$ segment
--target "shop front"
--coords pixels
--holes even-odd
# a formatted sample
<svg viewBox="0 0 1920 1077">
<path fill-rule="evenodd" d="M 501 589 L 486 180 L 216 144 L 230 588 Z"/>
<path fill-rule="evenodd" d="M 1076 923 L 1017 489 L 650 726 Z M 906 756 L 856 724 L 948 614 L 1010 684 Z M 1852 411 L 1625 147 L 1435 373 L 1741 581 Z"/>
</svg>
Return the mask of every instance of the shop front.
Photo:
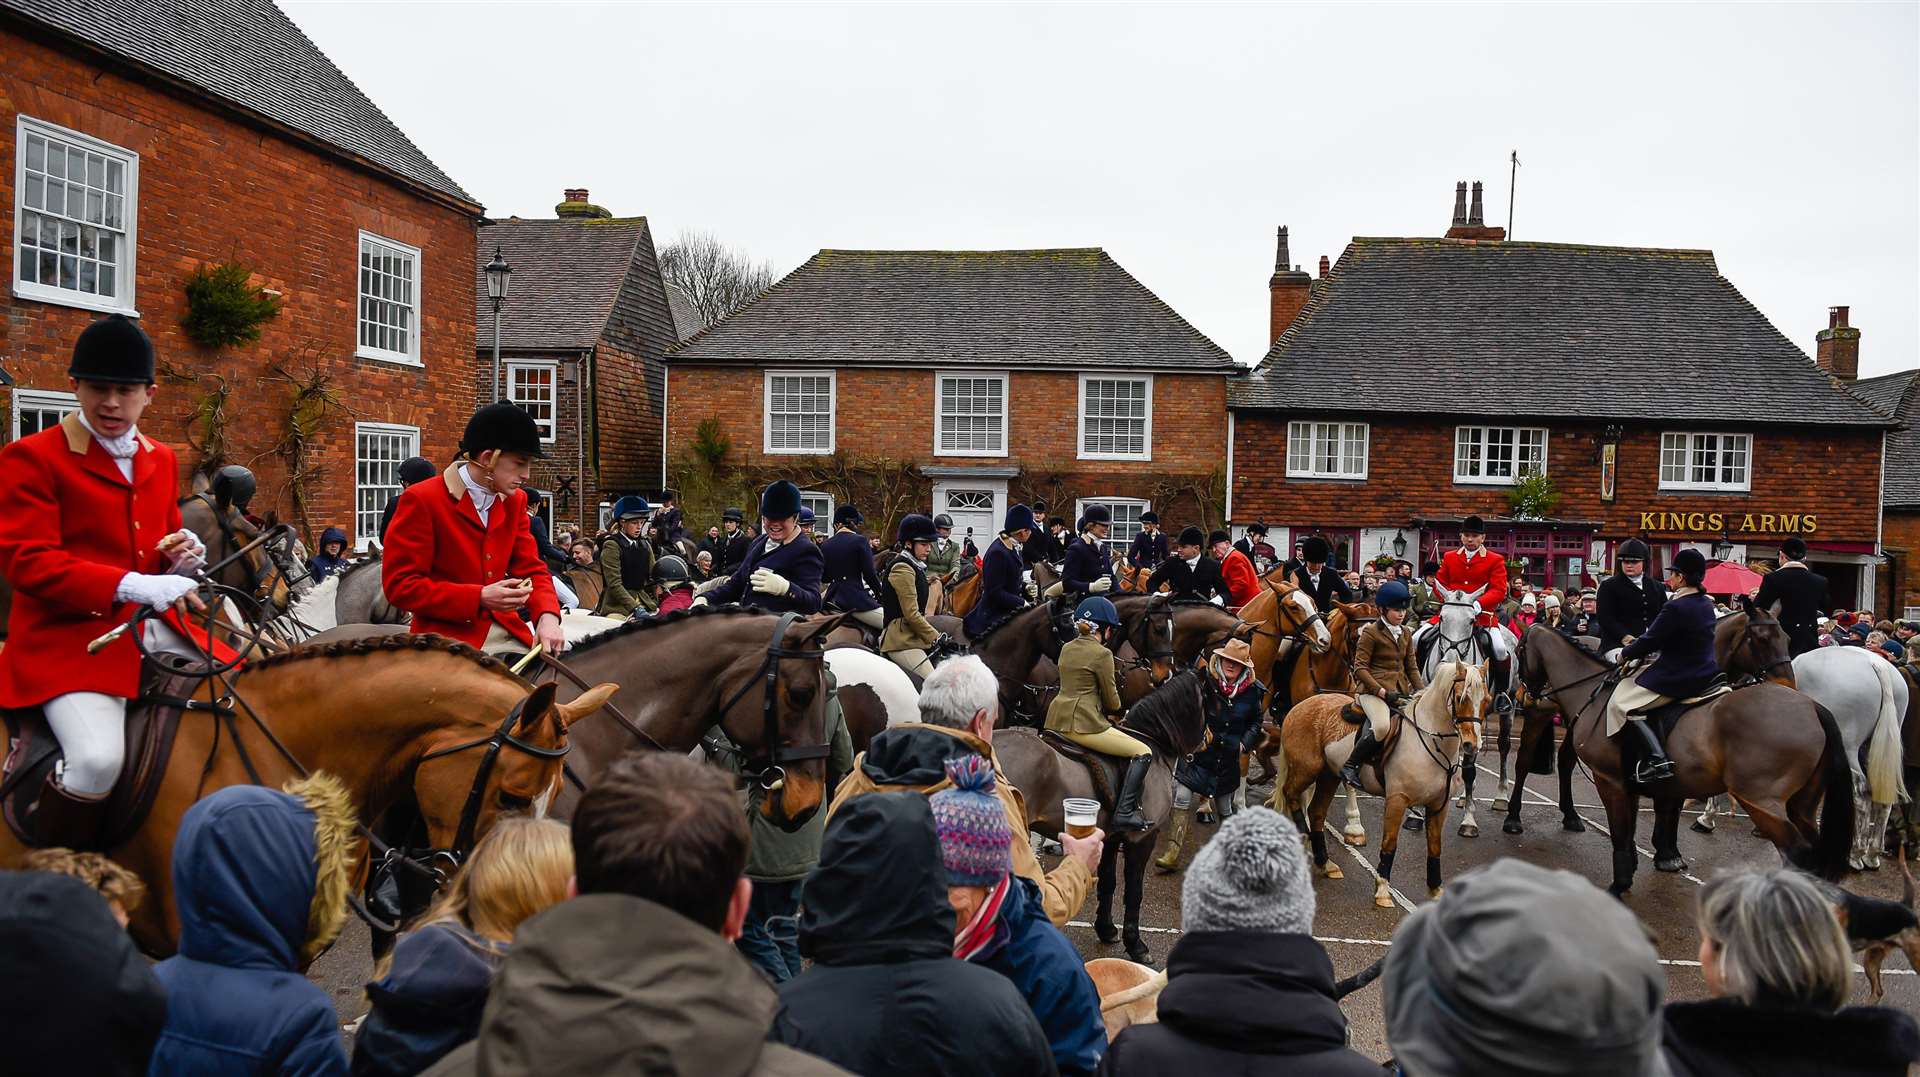
<svg viewBox="0 0 1920 1077">
<path fill-rule="evenodd" d="M 1515 573 L 1538 588 L 1547 587 L 1570 591 L 1592 584 L 1598 578 L 1593 562 L 1598 521 L 1549 518 L 1541 519 L 1518 519 L 1494 516 L 1485 518 L 1486 548 L 1502 555 L 1508 565 L 1510 579 Z M 1410 524 L 1419 531 L 1420 562 L 1438 561 L 1444 552 L 1458 547 L 1462 517 L 1414 517 Z"/>
</svg>

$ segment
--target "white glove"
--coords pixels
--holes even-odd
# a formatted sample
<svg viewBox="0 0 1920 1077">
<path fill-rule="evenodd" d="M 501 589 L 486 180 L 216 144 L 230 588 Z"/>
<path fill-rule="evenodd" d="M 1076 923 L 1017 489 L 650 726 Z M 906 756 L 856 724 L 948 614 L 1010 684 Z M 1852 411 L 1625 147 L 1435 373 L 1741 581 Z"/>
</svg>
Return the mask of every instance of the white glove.
<svg viewBox="0 0 1920 1077">
<path fill-rule="evenodd" d="M 698 584 L 695 588 L 695 595 L 702 595 L 719 587 L 730 580 L 730 576 L 716 576 Z"/>
<path fill-rule="evenodd" d="M 169 552 L 169 573 L 179 575 L 191 575 L 206 565 L 205 555 L 207 551 L 204 543 L 192 530 L 183 528 L 167 538 L 183 540 Z"/>
<path fill-rule="evenodd" d="M 1038 586 L 1031 582 L 1027 582 L 1024 586 L 1023 590 L 1028 601 L 1032 602 L 1038 600 L 1039 595 Z"/>
<path fill-rule="evenodd" d="M 750 576 L 750 585 L 752 590 L 774 596 L 785 596 L 789 591 L 791 586 L 788 580 L 781 575 L 765 569 L 756 569 Z"/>
<path fill-rule="evenodd" d="M 116 601 L 134 602 L 147 605 L 157 610 L 167 610 L 177 601 L 196 589 L 197 581 L 183 576 L 142 574 L 129 572 L 123 577 L 117 586 L 115 594 Z"/>
<path fill-rule="evenodd" d="M 1104 594 L 1111 590 L 1113 582 L 1110 576 L 1101 576 L 1093 581 L 1089 587 L 1089 592 L 1093 594 Z"/>
<path fill-rule="evenodd" d="M 690 608 L 702 608 L 709 606 L 709 600 L 704 596 L 697 596 L 690 604 Z"/>
</svg>

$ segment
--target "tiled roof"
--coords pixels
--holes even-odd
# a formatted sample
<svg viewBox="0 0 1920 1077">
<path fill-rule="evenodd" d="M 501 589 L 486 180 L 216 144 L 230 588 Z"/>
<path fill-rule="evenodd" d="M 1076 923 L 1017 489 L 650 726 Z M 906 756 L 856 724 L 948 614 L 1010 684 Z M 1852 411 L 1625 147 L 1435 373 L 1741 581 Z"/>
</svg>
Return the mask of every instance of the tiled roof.
<svg viewBox="0 0 1920 1077">
<path fill-rule="evenodd" d="M 664 286 L 676 333 L 676 339 L 683 341 L 691 337 L 702 327 L 700 316 L 693 307 L 690 299 L 683 290 L 669 282 Z"/>
<path fill-rule="evenodd" d="M 373 102 L 325 56 L 271 0 L 0 0 L 0 15 L 13 14 L 298 132 L 428 189 L 473 206 L 475 200 L 418 149 Z"/>
<path fill-rule="evenodd" d="M 1891 507 L 1920 508 L 1920 368 L 1854 382 L 1851 387 L 1854 393 L 1906 426 L 1889 432 L 1883 466 L 1883 503 Z"/>
<path fill-rule="evenodd" d="M 821 251 L 748 306 L 696 336 L 669 355 L 669 362 L 734 363 L 830 363 L 836 366 L 969 363 L 1016 367 L 1114 368 L 1229 372 L 1238 368 L 1229 355 L 1171 309 L 1100 248 L 999 251 Z"/>
<path fill-rule="evenodd" d="M 492 344 L 492 313 L 483 269 L 499 248 L 512 270 L 509 296 L 502 310 L 502 348 L 510 350 L 585 350 L 600 340 L 640 243 L 648 234 L 646 218 L 616 218 L 506 219 L 481 226 L 476 247 L 476 342 L 484 352 Z"/>
<path fill-rule="evenodd" d="M 1232 407 L 1647 421 L 1675 419 L 1717 423 L 1886 425 L 1887 420 L 1835 384 L 1718 273 L 1712 252 L 1560 244 L 1356 237 L 1314 292 L 1303 312 L 1252 373 L 1228 383 Z"/>
</svg>

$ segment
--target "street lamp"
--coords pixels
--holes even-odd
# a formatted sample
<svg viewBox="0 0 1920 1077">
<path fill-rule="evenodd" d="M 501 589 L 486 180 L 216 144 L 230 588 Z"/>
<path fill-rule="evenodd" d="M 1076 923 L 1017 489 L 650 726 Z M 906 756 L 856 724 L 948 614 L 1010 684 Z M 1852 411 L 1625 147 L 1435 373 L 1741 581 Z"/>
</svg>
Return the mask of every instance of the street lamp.
<svg viewBox="0 0 1920 1077">
<path fill-rule="evenodd" d="M 493 314 L 493 400 L 501 400 L 501 310 L 509 294 L 511 268 L 504 258 L 500 248 L 496 247 L 495 256 L 485 267 L 487 286 Z"/>
<path fill-rule="evenodd" d="M 1392 543 L 1392 548 L 1396 560 L 1403 560 L 1408 546 L 1407 541 L 1402 530 L 1398 529 Z"/>
<path fill-rule="evenodd" d="M 1725 530 L 1712 547 L 1712 556 L 1715 561 L 1728 561 L 1733 555 L 1733 545 L 1729 535 Z"/>
</svg>

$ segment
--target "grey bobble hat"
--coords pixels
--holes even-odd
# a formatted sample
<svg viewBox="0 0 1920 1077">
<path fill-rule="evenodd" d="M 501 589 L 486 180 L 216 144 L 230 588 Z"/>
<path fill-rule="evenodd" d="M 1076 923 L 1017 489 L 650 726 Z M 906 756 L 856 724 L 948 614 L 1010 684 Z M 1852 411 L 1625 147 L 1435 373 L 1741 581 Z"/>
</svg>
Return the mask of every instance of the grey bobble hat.
<svg viewBox="0 0 1920 1077">
<path fill-rule="evenodd" d="M 1310 934 L 1316 910 L 1316 901 L 1299 831 L 1287 817 L 1264 807 L 1248 807 L 1227 819 L 1189 865 L 1182 887 L 1182 928 L 1183 932 L 1246 931 Z"/>
</svg>

